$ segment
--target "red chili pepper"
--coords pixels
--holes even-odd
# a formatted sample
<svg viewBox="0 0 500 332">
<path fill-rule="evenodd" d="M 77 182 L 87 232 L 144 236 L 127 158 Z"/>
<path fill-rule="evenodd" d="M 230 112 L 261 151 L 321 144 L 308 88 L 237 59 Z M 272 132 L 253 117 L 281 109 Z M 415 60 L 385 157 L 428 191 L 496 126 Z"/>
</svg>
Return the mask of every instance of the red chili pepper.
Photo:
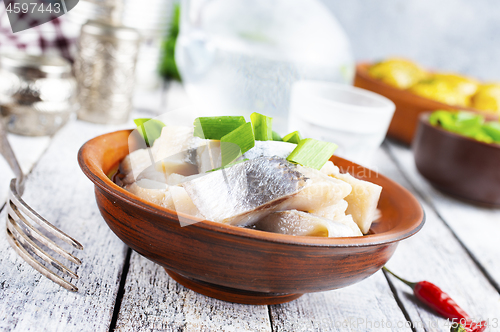
<svg viewBox="0 0 500 332">
<path fill-rule="evenodd" d="M 475 323 L 471 320 L 469 315 L 461 308 L 458 305 L 451 297 L 435 285 L 427 281 L 421 281 L 416 283 L 405 280 L 395 274 L 384 266 L 383 269 L 412 288 L 416 297 L 421 301 L 438 313 L 444 317 L 449 319 L 453 322 L 465 324 L 462 324 L 466 331 L 479 332 L 486 330 L 486 322 Z"/>
<path fill-rule="evenodd" d="M 458 305 L 451 297 L 435 285 L 427 281 L 421 281 L 417 283 L 404 282 L 412 288 L 416 297 L 435 311 L 446 318 L 458 321 L 461 319 L 468 319 L 469 315 L 462 309 Z"/>
</svg>

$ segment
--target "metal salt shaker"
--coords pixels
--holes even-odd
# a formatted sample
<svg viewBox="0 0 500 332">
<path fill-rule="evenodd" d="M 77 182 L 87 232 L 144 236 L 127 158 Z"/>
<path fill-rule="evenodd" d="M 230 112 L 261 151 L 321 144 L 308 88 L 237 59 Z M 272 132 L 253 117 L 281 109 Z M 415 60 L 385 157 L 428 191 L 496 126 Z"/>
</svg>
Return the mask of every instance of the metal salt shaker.
<svg viewBox="0 0 500 332">
<path fill-rule="evenodd" d="M 7 130 L 13 133 L 32 136 L 53 135 L 60 127 L 66 123 L 77 107 L 76 98 L 76 83 L 71 71 L 71 64 L 63 58 L 56 56 L 34 56 L 23 53 L 5 54 L 0 56 L 0 111 Z"/>
<path fill-rule="evenodd" d="M 75 63 L 75 73 L 78 84 L 78 98 L 80 105 L 77 118 L 87 121 L 97 123 L 117 124 L 126 122 L 132 109 L 132 101 L 135 77 L 135 68 L 140 40 L 140 34 L 134 29 L 103 21 L 89 21 L 82 27 L 78 47 L 78 52 Z"/>
</svg>

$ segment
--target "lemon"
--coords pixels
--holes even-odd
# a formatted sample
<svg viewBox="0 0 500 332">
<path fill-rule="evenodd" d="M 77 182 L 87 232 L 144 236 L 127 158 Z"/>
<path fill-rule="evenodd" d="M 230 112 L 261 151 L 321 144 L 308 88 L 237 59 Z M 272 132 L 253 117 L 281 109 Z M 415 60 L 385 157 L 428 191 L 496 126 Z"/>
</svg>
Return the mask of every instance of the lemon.
<svg viewBox="0 0 500 332">
<path fill-rule="evenodd" d="M 406 89 L 410 87 L 427 76 L 428 74 L 416 64 L 406 59 L 392 58 L 372 65 L 368 70 L 369 75 L 390 85 L 402 89 Z"/>
<path fill-rule="evenodd" d="M 462 94 L 467 96 L 471 96 L 477 92 L 479 86 L 479 82 L 473 79 L 463 76 L 451 73 L 437 73 L 431 76 L 434 80 L 441 81 L 445 82 L 458 92 Z"/>
<path fill-rule="evenodd" d="M 419 82 L 410 88 L 408 91 L 421 96 L 427 98 L 438 101 L 445 104 L 466 107 L 470 106 L 470 96 L 464 94 L 459 91 L 454 85 L 448 82 L 438 79 L 433 78 L 425 80 Z"/>
<path fill-rule="evenodd" d="M 472 107 L 476 109 L 490 112 L 495 113 L 500 113 L 500 83 L 492 83 L 479 86 L 477 93 L 472 97 Z"/>
</svg>

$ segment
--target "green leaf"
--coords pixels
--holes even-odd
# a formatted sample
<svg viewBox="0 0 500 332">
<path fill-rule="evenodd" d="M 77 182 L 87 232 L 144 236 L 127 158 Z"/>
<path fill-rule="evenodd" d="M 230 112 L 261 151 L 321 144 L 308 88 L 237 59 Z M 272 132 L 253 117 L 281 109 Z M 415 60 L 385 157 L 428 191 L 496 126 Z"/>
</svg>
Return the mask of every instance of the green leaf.
<svg viewBox="0 0 500 332">
<path fill-rule="evenodd" d="M 298 144 L 302 139 L 300 133 L 297 131 L 293 131 L 295 132 L 290 133 L 283 137 L 283 141 L 286 142 Z"/>
<path fill-rule="evenodd" d="M 283 141 L 283 140 L 279 134 L 277 132 L 273 131 L 272 132 L 272 140 L 275 141 Z"/>
<path fill-rule="evenodd" d="M 461 111 L 456 114 L 456 125 L 460 127 L 473 127 L 480 126 L 484 123 L 484 119 L 481 115 L 469 112 Z"/>
<path fill-rule="evenodd" d="M 215 117 L 200 117 L 195 119 L 194 124 L 194 136 L 195 136 L 207 139 L 220 140 L 224 136 L 246 123 L 246 121 L 243 116 L 219 116 Z"/>
<path fill-rule="evenodd" d="M 229 164 L 246 152 L 255 146 L 255 140 L 252 125 L 253 124 L 249 122 L 242 125 L 236 129 L 227 134 L 220 139 L 221 153 L 221 165 L 225 166 Z"/>
<path fill-rule="evenodd" d="M 165 125 L 164 123 L 158 120 L 149 118 L 139 118 L 133 120 L 136 125 L 138 131 L 145 141 L 147 146 L 152 146 L 155 140 L 160 137 L 162 129 Z"/>
<path fill-rule="evenodd" d="M 433 125 L 439 125 L 444 129 L 466 137 L 472 138 L 478 141 L 486 143 L 500 142 L 500 123 L 492 122 L 485 123 L 484 117 L 482 115 L 464 111 L 457 112 L 441 111 L 437 111 L 430 115 L 429 122 Z"/>
<path fill-rule="evenodd" d="M 470 137 L 475 139 L 475 140 L 489 144 L 493 143 L 494 141 L 494 139 L 483 130 L 482 130 L 468 137 Z M 468 136 L 467 134 L 466 136 Z"/>
<path fill-rule="evenodd" d="M 338 146 L 334 143 L 321 141 L 310 138 L 306 138 L 301 140 L 297 145 L 297 146 L 287 158 L 287 160 L 301 165 L 319 170 L 331 157 Z"/>
<path fill-rule="evenodd" d="M 253 127 L 255 139 L 261 141 L 266 141 L 273 140 L 272 121 L 273 117 L 268 117 L 258 113 L 254 112 L 250 116 Z"/>
</svg>

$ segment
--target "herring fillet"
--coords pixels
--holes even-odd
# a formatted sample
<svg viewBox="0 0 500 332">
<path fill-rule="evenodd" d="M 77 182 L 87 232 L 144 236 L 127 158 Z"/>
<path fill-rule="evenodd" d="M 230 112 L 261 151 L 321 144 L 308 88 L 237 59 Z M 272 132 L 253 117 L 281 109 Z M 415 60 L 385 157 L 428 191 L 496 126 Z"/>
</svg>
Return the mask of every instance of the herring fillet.
<svg viewBox="0 0 500 332">
<path fill-rule="evenodd" d="M 131 184 L 143 178 L 157 179 L 163 182 L 162 177 L 162 173 L 166 175 L 172 173 L 183 173 L 183 175 L 191 175 L 197 170 L 196 161 L 196 150 L 198 146 L 203 144 L 205 141 L 197 137 L 193 137 L 193 128 L 178 126 L 165 126 L 162 130 L 160 137 L 156 140 L 151 148 L 139 149 L 128 154 L 120 164 L 120 171 L 124 176 L 123 183 L 127 184 Z"/>
<path fill-rule="evenodd" d="M 347 173 L 340 173 L 339 168 L 329 161 L 321 168 L 321 172 L 333 178 L 346 182 L 352 186 L 352 191 L 345 199 L 348 204 L 346 211 L 347 214 L 351 214 L 354 220 L 364 234 L 368 233 L 372 223 L 375 218 L 377 211 L 378 202 L 380 198 L 382 187 L 374 183 L 358 179 Z"/>
<path fill-rule="evenodd" d="M 287 201 L 286 209 L 292 209 L 309 212 L 311 211 L 320 209 L 329 205 L 336 204 L 348 196 L 352 189 L 351 185 L 343 181 L 336 179 L 330 177 L 317 170 L 298 165 L 296 169 L 309 179 L 307 186 L 299 193 Z"/>
<path fill-rule="evenodd" d="M 298 145 L 291 143 L 279 141 L 255 141 L 255 146 L 251 149 L 244 153 L 242 157 L 244 159 L 253 159 L 265 156 L 269 157 L 271 156 L 275 156 L 286 159 L 290 154 L 296 147 Z"/>
<path fill-rule="evenodd" d="M 316 216 L 309 213 L 295 210 L 286 210 L 288 211 L 274 212 L 263 218 L 253 225 L 254 229 L 289 235 L 300 236 L 340 237 L 362 236 L 362 234 L 350 215 L 341 217 L 337 220 L 332 220 Z"/>
<path fill-rule="evenodd" d="M 232 166 L 228 168 L 212 172 L 185 182 L 182 185 L 202 215 L 209 220 L 235 225 L 244 226 L 252 223 L 280 207 L 280 203 L 299 192 L 307 183 L 308 179 L 301 173 L 297 171 L 296 166 L 281 158 L 270 157 L 261 157 Z"/>
</svg>

